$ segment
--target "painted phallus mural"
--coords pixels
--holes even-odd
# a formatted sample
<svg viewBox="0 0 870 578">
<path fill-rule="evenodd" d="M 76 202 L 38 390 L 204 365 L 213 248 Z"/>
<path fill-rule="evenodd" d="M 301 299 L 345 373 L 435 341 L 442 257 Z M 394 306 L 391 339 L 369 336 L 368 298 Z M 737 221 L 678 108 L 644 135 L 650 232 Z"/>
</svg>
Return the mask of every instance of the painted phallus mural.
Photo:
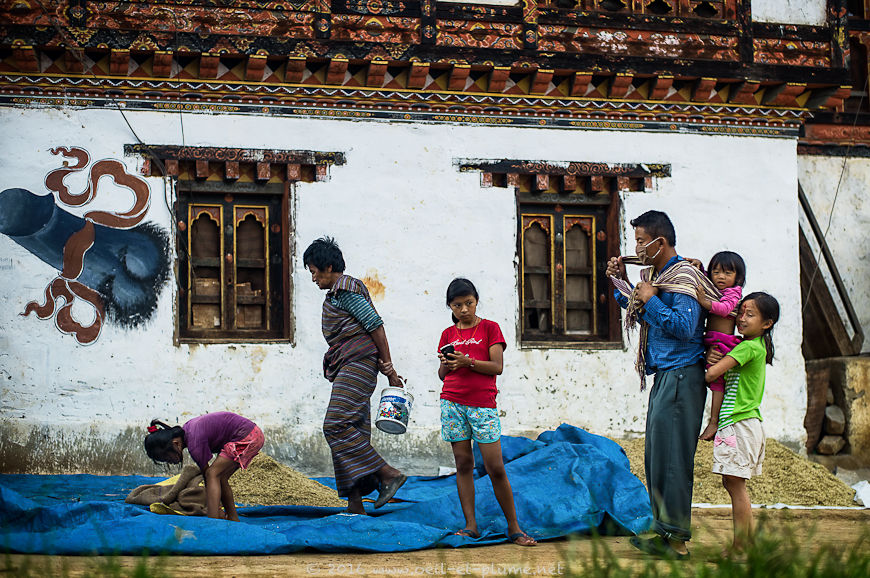
<svg viewBox="0 0 870 578">
<path fill-rule="evenodd" d="M 150 204 L 150 187 L 144 179 L 128 172 L 122 162 L 112 159 L 99 160 L 90 166 L 85 189 L 77 193 L 70 191 L 64 181 L 67 176 L 87 169 L 91 157 L 83 148 L 59 147 L 50 151 L 73 161 L 48 173 L 45 178 L 46 188 L 56 195 L 38 195 L 22 188 L 11 188 L 0 192 L 0 232 L 46 263 L 59 270 L 59 274 L 46 285 L 43 304 L 33 300 L 27 304 L 22 315 L 34 313 L 42 320 L 54 318 L 59 331 L 73 335 L 79 344 L 86 345 L 97 341 L 106 318 L 124 327 L 133 328 L 150 319 L 156 309 L 160 290 L 167 278 L 170 266 L 168 236 L 166 230 L 149 223 L 142 223 Z M 116 185 L 129 190 L 133 197 L 132 208 L 123 212 L 92 210 L 79 217 L 63 209 L 61 205 L 80 207 L 96 201 L 103 177 L 112 179 Z M 94 311 L 93 320 L 77 320 L 72 313 L 75 301 L 88 304 Z"/>
</svg>

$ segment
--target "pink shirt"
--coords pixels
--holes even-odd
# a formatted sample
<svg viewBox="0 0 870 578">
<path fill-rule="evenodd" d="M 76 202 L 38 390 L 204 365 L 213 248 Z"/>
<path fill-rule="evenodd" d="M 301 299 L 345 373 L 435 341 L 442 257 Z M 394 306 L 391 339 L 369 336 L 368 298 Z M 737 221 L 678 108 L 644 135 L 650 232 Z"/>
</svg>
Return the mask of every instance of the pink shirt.
<svg viewBox="0 0 870 578">
<path fill-rule="evenodd" d="M 728 317 L 731 312 L 736 308 L 742 297 L 742 287 L 738 286 L 733 286 L 722 290 L 723 298 L 718 301 L 712 301 L 711 306 L 711 313 L 720 317 Z"/>
</svg>

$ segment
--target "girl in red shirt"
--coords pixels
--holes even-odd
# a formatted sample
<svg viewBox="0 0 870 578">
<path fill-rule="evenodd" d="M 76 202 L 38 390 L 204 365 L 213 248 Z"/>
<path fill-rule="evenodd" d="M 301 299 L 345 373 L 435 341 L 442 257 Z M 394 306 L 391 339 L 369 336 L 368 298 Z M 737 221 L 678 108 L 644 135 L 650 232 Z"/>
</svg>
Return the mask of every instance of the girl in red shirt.
<svg viewBox="0 0 870 578">
<path fill-rule="evenodd" d="M 438 374 L 443 383 L 441 403 L 442 439 L 451 443 L 456 465 L 458 493 L 466 524 L 456 535 L 479 539 L 475 514 L 474 461 L 471 440 L 477 441 L 497 499 L 507 519 L 509 541 L 522 546 L 534 546 L 537 542 L 519 528 L 512 491 L 505 469 L 500 444 L 501 427 L 496 406 L 496 376 L 501 374 L 503 369 L 503 353 L 506 343 L 497 323 L 477 316 L 478 292 L 468 279 L 456 278 L 448 286 L 446 302 L 452 313 L 453 324 L 442 332 L 438 355 L 440 362 Z"/>
</svg>

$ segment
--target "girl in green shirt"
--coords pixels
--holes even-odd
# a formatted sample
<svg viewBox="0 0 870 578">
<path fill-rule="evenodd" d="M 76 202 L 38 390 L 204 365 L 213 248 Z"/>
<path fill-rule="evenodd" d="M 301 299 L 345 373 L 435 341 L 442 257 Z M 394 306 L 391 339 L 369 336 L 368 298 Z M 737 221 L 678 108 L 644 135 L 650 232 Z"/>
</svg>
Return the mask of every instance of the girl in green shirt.
<svg viewBox="0 0 870 578">
<path fill-rule="evenodd" d="M 718 361 L 711 357 L 715 363 L 707 369 L 705 380 L 709 383 L 724 375 L 725 379 L 725 391 L 714 441 L 713 472 L 723 475 L 723 485 L 731 497 L 734 529 L 733 549 L 739 551 L 752 539 L 753 525 L 750 501 L 746 486 L 746 480 L 761 473 L 765 447 L 765 438 L 760 410 L 765 384 L 766 364 L 772 364 L 774 353 L 772 330 L 779 317 L 779 303 L 767 293 L 755 292 L 746 296 L 740 303 L 736 329 L 743 335 L 743 341 Z"/>
</svg>

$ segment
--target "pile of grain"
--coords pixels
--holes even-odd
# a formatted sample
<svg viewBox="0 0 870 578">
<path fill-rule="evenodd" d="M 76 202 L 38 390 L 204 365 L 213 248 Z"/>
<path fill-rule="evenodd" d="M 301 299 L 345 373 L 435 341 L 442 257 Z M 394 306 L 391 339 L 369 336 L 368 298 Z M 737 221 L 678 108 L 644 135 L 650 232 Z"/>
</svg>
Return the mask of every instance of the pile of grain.
<svg viewBox="0 0 870 578">
<path fill-rule="evenodd" d="M 749 480 L 747 486 L 751 503 L 772 505 L 778 503 L 807 506 L 821 505 L 830 506 L 855 506 L 854 491 L 819 464 L 808 461 L 773 439 L 768 438 L 762 476 Z M 713 443 L 700 441 L 698 445 L 695 461 L 693 503 L 730 504 L 730 498 L 722 486 L 720 475 L 711 472 Z M 628 456 L 632 473 L 645 482 L 644 457 L 644 438 L 630 440 L 617 440 Z"/>
<path fill-rule="evenodd" d="M 264 453 L 260 453 L 252 461 L 247 470 L 237 470 L 229 479 L 236 503 L 248 505 L 299 505 L 329 507 L 343 507 L 348 504 L 337 496 L 336 491 L 306 477 L 296 470 L 278 462 Z"/>
</svg>

